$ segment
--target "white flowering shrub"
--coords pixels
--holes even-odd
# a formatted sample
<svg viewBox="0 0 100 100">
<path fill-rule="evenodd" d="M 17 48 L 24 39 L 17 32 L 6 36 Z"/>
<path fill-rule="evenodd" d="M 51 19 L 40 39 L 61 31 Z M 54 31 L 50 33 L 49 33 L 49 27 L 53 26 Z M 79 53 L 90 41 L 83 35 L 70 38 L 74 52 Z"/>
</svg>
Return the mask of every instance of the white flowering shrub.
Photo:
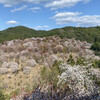
<svg viewBox="0 0 100 100">
<path fill-rule="evenodd" d="M 88 65 L 87 66 L 83 66 L 77 65 L 72 66 L 65 63 L 64 63 L 59 66 L 61 70 L 63 70 L 62 74 L 59 76 L 58 75 L 59 80 L 58 85 L 61 84 L 68 84 L 70 89 L 75 93 L 76 93 L 80 96 L 84 96 L 88 95 L 88 96 L 92 94 L 93 93 L 98 93 L 99 89 L 97 88 L 96 87 L 94 82 L 91 77 L 91 73 L 89 73 L 89 69 L 87 69 Z"/>
</svg>

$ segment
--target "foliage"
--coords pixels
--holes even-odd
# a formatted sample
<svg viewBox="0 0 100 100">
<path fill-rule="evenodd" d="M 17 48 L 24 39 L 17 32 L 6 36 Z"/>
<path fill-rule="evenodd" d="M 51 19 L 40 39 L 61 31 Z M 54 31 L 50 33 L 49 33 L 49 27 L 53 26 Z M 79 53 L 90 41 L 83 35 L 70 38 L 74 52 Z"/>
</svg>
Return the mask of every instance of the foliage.
<svg viewBox="0 0 100 100">
<path fill-rule="evenodd" d="M 15 90 L 10 93 L 10 95 L 11 97 L 15 95 L 18 95 L 20 90 L 21 89 L 17 89 Z"/>
<path fill-rule="evenodd" d="M 76 65 L 85 65 L 85 58 L 81 57 L 79 57 L 76 62 Z"/>
<path fill-rule="evenodd" d="M 98 68 L 100 68 L 100 60 L 95 61 L 93 63 L 93 67 Z"/>
<path fill-rule="evenodd" d="M 11 96 L 6 94 L 5 96 L 5 100 L 10 100 Z"/>
<path fill-rule="evenodd" d="M 3 86 L 2 88 L 1 84 L 0 85 L 0 100 L 5 100 L 5 97 L 2 91 L 3 91 Z M 0 76 L 0 83 L 3 81 L 2 80 L 2 78 Z"/>
<path fill-rule="evenodd" d="M 0 92 L 0 100 L 5 100 L 5 98 L 1 90 Z"/>
<path fill-rule="evenodd" d="M 46 81 L 46 83 L 53 84 L 53 87 L 56 89 L 57 88 L 58 78 L 57 79 L 58 75 L 62 74 L 61 73 L 61 69 L 60 71 L 59 66 L 61 63 L 62 62 L 58 62 L 56 61 L 54 65 L 52 66 L 54 67 L 49 68 L 43 67 L 43 69 L 41 71 L 41 76 L 42 80 Z"/>
<path fill-rule="evenodd" d="M 72 39 L 70 38 L 75 38 L 77 40 L 86 41 L 90 43 L 94 43 L 94 45 L 92 47 L 93 50 L 95 50 L 95 54 L 98 55 L 100 55 L 100 43 L 99 45 L 100 41 L 100 26 L 94 27 L 86 27 L 88 28 L 84 27 L 67 27 L 55 29 L 47 31 L 40 31 L 42 30 L 37 31 L 33 29 L 22 26 L 18 26 L 16 27 L 12 27 L 2 31 L 0 31 L 0 43 L 4 43 L 2 42 L 14 39 L 22 39 L 34 37 L 41 37 L 54 36 L 58 36 L 62 38 L 66 37 L 67 38 Z"/>
<path fill-rule="evenodd" d="M 100 42 L 97 42 L 95 43 L 91 46 L 92 51 L 93 50 L 94 50 L 96 55 L 100 55 Z"/>
<path fill-rule="evenodd" d="M 33 88 L 31 89 L 35 90 L 38 85 L 35 81 L 33 84 Z"/>
<path fill-rule="evenodd" d="M 91 95 L 91 93 L 95 93 L 97 92 L 98 94 L 99 87 L 96 87 L 94 82 L 95 81 L 91 79 L 91 74 L 87 68 L 89 65 L 85 66 L 77 65 L 72 66 L 67 64 L 68 63 L 63 63 L 63 64 L 59 66 L 61 70 L 64 70 L 59 77 L 59 81 L 58 84 L 61 84 L 62 82 L 62 85 L 67 83 L 69 87 L 69 89 L 70 87 L 72 91 L 76 93 L 74 94 L 79 94 L 79 96 L 88 95 L 86 94 Z"/>
<path fill-rule="evenodd" d="M 100 51 L 100 43 L 94 43 L 91 47 L 91 49 L 96 51 Z"/>
<path fill-rule="evenodd" d="M 17 39 L 23 39 L 33 37 L 39 37 L 54 36 L 60 36 L 61 38 L 65 37 L 70 38 L 75 38 L 77 40 L 86 41 L 90 43 L 99 42 L 100 42 L 100 29 L 99 25 L 98 27 L 87 27 L 89 28 L 81 27 L 65 27 L 60 29 L 59 27 L 59 29 L 55 29 L 48 31 L 38 31 L 22 26 L 18 26 L 16 27 L 12 27 L 2 31 L 0 31 L 0 41 L 1 43 L 8 40 Z"/>
<path fill-rule="evenodd" d="M 75 63 L 75 62 L 71 54 L 70 55 L 68 61 L 67 59 L 68 64 L 72 65 L 72 67 Z"/>
<path fill-rule="evenodd" d="M 26 92 L 30 92 L 31 91 L 31 87 L 30 84 L 27 84 L 26 89 L 25 87 Z"/>
</svg>

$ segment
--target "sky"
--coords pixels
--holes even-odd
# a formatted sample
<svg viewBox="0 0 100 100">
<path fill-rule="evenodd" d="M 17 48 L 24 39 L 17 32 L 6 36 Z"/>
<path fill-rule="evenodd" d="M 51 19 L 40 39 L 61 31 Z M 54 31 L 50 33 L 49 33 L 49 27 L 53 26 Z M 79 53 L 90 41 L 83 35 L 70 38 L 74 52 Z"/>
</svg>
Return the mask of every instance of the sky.
<svg viewBox="0 0 100 100">
<path fill-rule="evenodd" d="M 64 27 L 66 26 L 85 27 L 100 26 L 100 0 L 0 0 L 0 30 L 2 30 L 6 29 L 10 27 L 19 26 L 19 25 L 24 26 L 38 30 L 49 30 L 51 29 Z"/>
</svg>

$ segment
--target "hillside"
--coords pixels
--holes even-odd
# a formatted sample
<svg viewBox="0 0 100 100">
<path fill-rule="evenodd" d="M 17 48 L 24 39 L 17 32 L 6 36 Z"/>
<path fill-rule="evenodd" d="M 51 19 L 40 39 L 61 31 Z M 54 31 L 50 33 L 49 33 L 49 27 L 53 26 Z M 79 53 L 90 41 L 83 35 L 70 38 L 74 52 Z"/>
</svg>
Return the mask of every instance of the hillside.
<svg viewBox="0 0 100 100">
<path fill-rule="evenodd" d="M 28 28 L 23 26 L 18 26 L 16 27 L 12 27 L 2 31 L 0 31 L 0 41 L 1 43 L 8 40 L 17 39 L 23 39 L 33 37 L 39 37 L 52 36 L 56 36 L 54 35 L 59 36 L 62 38 L 64 37 L 71 38 L 75 38 L 77 40 L 86 41 L 90 43 L 99 42 L 100 42 L 100 28 L 99 26 L 95 27 L 91 27 L 87 28 L 83 27 L 66 27 L 58 29 L 54 29 L 49 31 L 37 31 L 33 29 Z"/>
<path fill-rule="evenodd" d="M 67 27 L 55 29 L 47 31 L 40 31 L 42 30 L 37 31 L 33 29 L 22 26 L 18 26 L 16 27 L 12 27 L 2 31 L 0 31 L 0 43 L 4 43 L 2 42 L 15 39 L 22 39 L 34 37 L 43 37 L 54 36 L 58 36 L 62 38 L 66 38 L 65 37 L 69 39 L 75 38 L 76 40 L 85 41 L 86 41 L 93 44 L 93 45 L 91 49 L 95 51 L 95 54 L 100 56 L 100 28 L 99 26 L 95 27 L 87 27 L 89 28 L 83 27 Z"/>
<path fill-rule="evenodd" d="M 18 26 L 16 27 L 12 27 L 2 31 L 0 31 L 0 42 L 3 43 L 5 41 L 15 39 L 23 39 L 31 37 L 36 35 L 37 37 L 39 33 L 40 35 L 42 32 L 43 31 L 38 31 L 22 26 Z"/>
<path fill-rule="evenodd" d="M 100 57 L 96 56 L 95 56 L 94 52 L 90 49 L 91 44 L 90 44 L 86 42 L 82 42 L 79 40 L 63 38 L 61 38 L 57 36 L 48 36 L 50 37 L 46 37 L 40 38 L 41 37 L 34 38 L 34 37 L 21 40 L 22 39 L 14 39 L 10 41 L 7 41 L 2 44 L 0 44 L 0 100 L 11 100 L 9 99 L 16 100 L 68 100 L 73 100 L 72 98 L 76 99 L 77 100 L 84 100 L 84 98 L 88 98 L 85 100 L 90 100 L 90 98 L 98 98 L 99 96 L 100 90 L 99 92 L 100 84 Z M 22 99 L 26 96 L 27 99 Z M 51 95 L 52 92 L 52 97 Z M 40 99 L 43 98 L 45 99 Z"/>
</svg>

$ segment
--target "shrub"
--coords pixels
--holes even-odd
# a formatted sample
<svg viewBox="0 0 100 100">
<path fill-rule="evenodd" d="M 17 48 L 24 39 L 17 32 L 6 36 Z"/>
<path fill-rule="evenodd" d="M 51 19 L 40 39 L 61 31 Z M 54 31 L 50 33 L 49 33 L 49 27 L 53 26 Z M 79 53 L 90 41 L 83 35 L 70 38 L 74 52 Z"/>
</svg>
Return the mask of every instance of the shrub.
<svg viewBox="0 0 100 100">
<path fill-rule="evenodd" d="M 60 87 L 61 86 L 65 84 L 68 84 L 69 87 L 74 93 L 79 95 L 80 97 L 84 95 L 84 96 L 86 95 L 90 95 L 94 93 L 100 93 L 98 92 L 99 88 L 100 87 L 96 87 L 96 85 L 93 79 L 91 79 L 92 75 L 91 77 L 91 73 L 89 73 L 89 69 L 87 69 L 88 65 L 86 66 L 75 65 L 73 66 L 66 64 L 68 63 L 64 63 L 58 67 L 62 68 L 60 69 L 63 70 L 64 70 L 60 76 L 58 77 L 59 79 L 58 86 L 60 83 Z"/>
<path fill-rule="evenodd" d="M 100 43 L 97 42 L 93 44 L 90 49 L 94 50 L 96 55 L 100 56 Z"/>
<path fill-rule="evenodd" d="M 100 51 L 100 43 L 94 43 L 91 47 L 92 50 L 96 51 Z"/>
<path fill-rule="evenodd" d="M 98 68 L 100 68 L 100 60 L 96 61 L 93 62 L 93 67 Z"/>
<path fill-rule="evenodd" d="M 26 89 L 25 88 L 26 92 L 30 92 L 31 90 L 30 84 L 27 84 Z"/>
<path fill-rule="evenodd" d="M 85 58 L 79 57 L 76 62 L 76 65 L 85 65 Z"/>
<path fill-rule="evenodd" d="M 4 93 L 3 95 L 2 91 L 0 91 L 0 100 L 5 100 Z"/>
<path fill-rule="evenodd" d="M 19 94 L 20 90 L 21 89 L 17 89 L 15 90 L 10 93 L 10 97 L 13 97 Z M 8 95 L 8 97 L 9 97 L 9 96 Z"/>
<path fill-rule="evenodd" d="M 62 63 L 60 62 L 55 61 L 54 65 L 52 66 L 54 67 L 49 68 L 43 67 L 43 69 L 41 71 L 41 76 L 42 80 L 47 81 L 45 82 L 51 84 L 52 83 L 55 90 L 57 87 L 58 79 L 58 75 L 62 74 L 61 73 L 61 69 L 60 71 L 59 65 Z"/>
<path fill-rule="evenodd" d="M 68 61 L 67 59 L 68 64 L 72 65 L 72 67 L 75 63 L 75 62 L 71 54 L 70 55 Z"/>
<path fill-rule="evenodd" d="M 9 97 L 11 96 L 6 94 L 5 96 L 5 100 L 10 100 L 11 97 Z M 1 100 L 1 99 L 0 98 L 0 100 Z"/>
</svg>

